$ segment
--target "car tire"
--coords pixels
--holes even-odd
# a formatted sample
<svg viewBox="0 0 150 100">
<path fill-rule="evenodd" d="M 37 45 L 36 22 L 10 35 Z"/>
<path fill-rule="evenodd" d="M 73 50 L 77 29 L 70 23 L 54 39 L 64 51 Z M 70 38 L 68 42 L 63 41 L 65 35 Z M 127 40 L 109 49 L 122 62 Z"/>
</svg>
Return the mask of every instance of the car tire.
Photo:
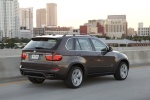
<svg viewBox="0 0 150 100">
<path fill-rule="evenodd" d="M 83 72 L 81 68 L 76 66 L 75 66 L 72 68 L 71 69 L 69 72 L 67 77 L 64 81 L 67 87 L 72 88 L 79 88 L 81 85 L 83 81 Z"/>
<path fill-rule="evenodd" d="M 29 81 L 33 83 L 38 84 L 42 83 L 46 80 L 43 78 L 38 78 L 28 77 Z"/>
<path fill-rule="evenodd" d="M 118 80 L 125 80 L 127 78 L 129 69 L 126 63 L 125 62 L 121 62 L 119 65 L 117 70 L 114 76 L 115 79 Z"/>
</svg>

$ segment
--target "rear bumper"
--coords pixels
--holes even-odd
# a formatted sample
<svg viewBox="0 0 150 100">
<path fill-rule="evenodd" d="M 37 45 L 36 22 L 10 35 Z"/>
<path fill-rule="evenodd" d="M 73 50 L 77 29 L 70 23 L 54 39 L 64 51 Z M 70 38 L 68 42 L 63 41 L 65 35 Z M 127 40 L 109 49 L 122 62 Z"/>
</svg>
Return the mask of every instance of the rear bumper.
<svg viewBox="0 0 150 100">
<path fill-rule="evenodd" d="M 52 79 L 58 79 L 62 80 L 66 78 L 66 75 L 64 74 L 62 74 L 58 72 L 53 72 L 40 70 L 36 70 L 30 69 L 20 68 L 20 71 L 21 75 L 26 76 L 34 77 L 39 78 Z"/>
<path fill-rule="evenodd" d="M 27 76 L 36 77 L 48 79 L 65 79 L 67 75 L 67 67 L 68 69 L 67 65 L 68 66 L 66 63 L 58 62 L 54 63 L 53 61 L 53 63 L 49 62 L 39 62 L 35 61 L 37 62 L 29 61 L 24 62 L 26 61 L 20 63 L 20 71 L 22 75 Z M 57 70 L 54 70 L 55 69 Z"/>
</svg>

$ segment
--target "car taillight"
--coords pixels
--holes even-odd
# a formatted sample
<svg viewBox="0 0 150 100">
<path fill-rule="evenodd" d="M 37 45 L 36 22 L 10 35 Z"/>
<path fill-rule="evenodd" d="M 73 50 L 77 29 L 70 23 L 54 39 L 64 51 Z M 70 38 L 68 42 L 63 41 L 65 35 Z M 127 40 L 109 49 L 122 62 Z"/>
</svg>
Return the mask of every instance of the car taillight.
<svg viewBox="0 0 150 100">
<path fill-rule="evenodd" d="M 52 55 L 47 55 L 45 56 L 46 60 L 51 61 L 52 61 L 53 57 L 52 59 Z"/>
<path fill-rule="evenodd" d="M 45 56 L 46 60 L 51 61 L 60 61 L 62 59 L 62 55 L 56 54 L 55 53 L 52 55 L 47 55 Z"/>
<path fill-rule="evenodd" d="M 21 59 L 24 60 L 25 60 L 27 55 L 25 54 L 27 53 L 22 53 L 21 55 Z"/>
</svg>

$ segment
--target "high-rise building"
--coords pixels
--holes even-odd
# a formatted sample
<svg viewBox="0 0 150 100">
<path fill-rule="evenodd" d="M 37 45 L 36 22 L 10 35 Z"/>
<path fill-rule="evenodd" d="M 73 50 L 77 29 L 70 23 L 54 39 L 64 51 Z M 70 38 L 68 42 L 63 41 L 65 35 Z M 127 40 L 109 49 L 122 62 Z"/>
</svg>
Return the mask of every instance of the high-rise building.
<svg viewBox="0 0 150 100">
<path fill-rule="evenodd" d="M 1 40 L 3 38 L 11 38 L 18 37 L 19 29 L 19 5 L 18 0 L 0 0 L 0 36 Z"/>
<path fill-rule="evenodd" d="M 46 6 L 46 25 L 49 26 L 57 26 L 57 4 L 53 3 L 47 3 Z"/>
<path fill-rule="evenodd" d="M 39 28 L 40 28 L 46 25 L 46 9 L 42 8 L 43 9 L 37 9 L 36 12 L 36 27 Z"/>
<path fill-rule="evenodd" d="M 20 8 L 19 12 L 20 24 L 20 29 L 23 30 L 21 29 L 26 30 L 33 30 L 33 8 L 32 7 L 30 8 Z"/>
<path fill-rule="evenodd" d="M 127 26 L 126 15 L 109 15 L 106 21 L 105 26 L 105 32 L 107 36 L 112 37 L 116 37 L 120 38 L 120 37 L 128 35 L 127 34 Z"/>
<path fill-rule="evenodd" d="M 33 7 L 29 7 L 31 8 L 20 8 L 19 12 L 20 24 L 20 31 L 18 35 L 19 38 L 31 38 L 33 34 Z"/>
<path fill-rule="evenodd" d="M 138 34 L 136 35 L 141 36 L 150 36 L 150 26 L 148 27 L 143 27 L 143 23 L 141 22 L 142 23 L 138 23 Z"/>
</svg>

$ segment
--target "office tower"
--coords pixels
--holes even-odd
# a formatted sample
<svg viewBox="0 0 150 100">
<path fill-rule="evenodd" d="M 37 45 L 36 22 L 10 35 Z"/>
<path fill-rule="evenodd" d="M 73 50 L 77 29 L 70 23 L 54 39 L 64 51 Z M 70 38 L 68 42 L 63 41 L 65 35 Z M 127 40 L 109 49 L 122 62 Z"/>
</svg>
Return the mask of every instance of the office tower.
<svg viewBox="0 0 150 100">
<path fill-rule="evenodd" d="M 57 4 L 53 3 L 47 3 L 46 6 L 46 25 L 49 26 L 57 26 Z"/>
<path fill-rule="evenodd" d="M 19 5 L 18 0 L 0 0 L 0 36 L 1 40 L 6 38 L 13 38 L 18 36 L 19 30 Z"/>
<path fill-rule="evenodd" d="M 46 25 L 46 9 L 42 8 L 43 9 L 37 9 L 36 12 L 36 27 L 39 28 L 40 28 Z"/>
<path fill-rule="evenodd" d="M 110 37 L 114 37 L 121 38 L 122 36 L 126 36 L 127 34 L 127 26 L 126 15 L 108 15 L 108 17 L 105 24 L 105 29 L 106 35 Z"/>
<path fill-rule="evenodd" d="M 23 30 L 21 29 L 26 30 L 33 30 L 33 8 L 32 7 L 30 8 L 20 8 L 19 12 L 20 24 L 20 29 Z"/>
</svg>

